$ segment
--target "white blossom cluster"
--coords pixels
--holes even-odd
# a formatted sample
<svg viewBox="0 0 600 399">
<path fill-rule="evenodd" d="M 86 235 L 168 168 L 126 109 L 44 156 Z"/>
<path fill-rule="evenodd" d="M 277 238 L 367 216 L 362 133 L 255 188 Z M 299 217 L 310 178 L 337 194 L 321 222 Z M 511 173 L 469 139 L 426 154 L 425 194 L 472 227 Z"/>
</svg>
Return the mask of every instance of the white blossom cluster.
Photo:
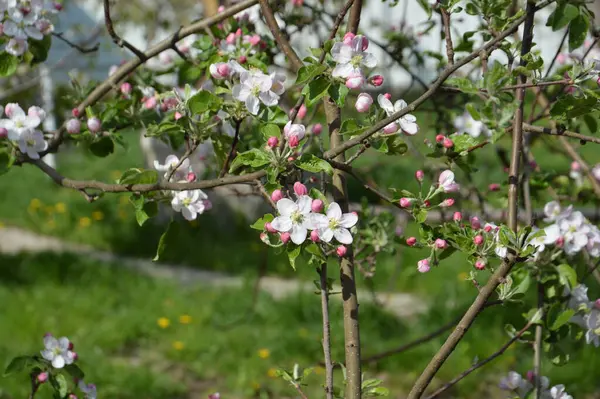
<svg viewBox="0 0 600 399">
<path fill-rule="evenodd" d="M 588 344 L 594 344 L 594 346 L 599 347 L 600 345 L 600 300 L 590 301 L 587 293 L 588 287 L 582 284 L 575 286 L 571 292 L 567 290 L 566 294 L 570 296 L 568 304 L 569 307 L 578 313 L 570 320 L 586 331 L 585 337 Z"/>
<path fill-rule="evenodd" d="M 533 373 L 529 372 L 527 374 L 527 378 L 523 378 L 519 373 L 512 371 L 508 373 L 508 375 L 501 380 L 499 385 L 501 389 L 505 390 L 517 395 L 520 398 L 528 398 L 535 386 L 531 383 L 534 379 Z M 572 399 L 574 398 L 565 391 L 565 386 L 561 384 L 550 387 L 550 382 L 548 378 L 542 376 L 540 380 L 541 389 L 542 391 L 540 397 L 543 399 Z"/>
<path fill-rule="evenodd" d="M 15 56 L 19 56 L 25 53 L 29 49 L 28 39 L 38 40 L 42 40 L 44 36 L 49 35 L 55 30 L 50 18 L 55 14 L 62 9 L 61 5 L 51 0 L 0 0 L 0 33 L 10 38 L 4 50 L 8 53 Z"/>
<path fill-rule="evenodd" d="M 38 128 L 46 116 L 45 111 L 39 107 L 33 106 L 29 108 L 27 114 L 23 110 L 17 103 L 9 103 L 4 108 L 0 105 L 0 117 L 4 112 L 8 118 L 0 119 L 0 139 L 6 138 L 17 143 L 20 151 L 28 156 L 32 159 L 40 159 L 39 153 L 47 149 L 48 144 L 45 140 L 42 132 Z"/>
</svg>

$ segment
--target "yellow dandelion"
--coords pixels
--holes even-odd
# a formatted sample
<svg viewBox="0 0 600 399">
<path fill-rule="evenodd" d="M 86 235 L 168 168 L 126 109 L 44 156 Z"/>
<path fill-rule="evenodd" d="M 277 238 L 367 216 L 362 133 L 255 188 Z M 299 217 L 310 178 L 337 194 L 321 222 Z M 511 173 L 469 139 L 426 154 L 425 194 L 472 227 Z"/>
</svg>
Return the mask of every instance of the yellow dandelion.
<svg viewBox="0 0 600 399">
<path fill-rule="evenodd" d="M 468 277 L 468 273 L 464 272 L 462 272 L 458 274 L 458 279 L 461 281 L 463 281 L 467 279 Z"/>
<path fill-rule="evenodd" d="M 63 202 L 59 202 L 55 204 L 55 208 L 56 212 L 61 213 L 65 213 L 66 211 L 66 206 Z"/>
<path fill-rule="evenodd" d="M 37 198 L 33 198 L 30 202 L 29 207 L 34 210 L 38 209 L 42 206 L 42 202 L 38 199 Z"/>
<path fill-rule="evenodd" d="M 192 320 L 192 318 L 190 315 L 184 314 L 186 315 L 181 315 L 179 318 L 179 322 L 182 324 L 190 324 Z"/>
<path fill-rule="evenodd" d="M 268 377 L 272 378 L 276 378 L 277 376 L 277 369 L 273 368 L 269 368 L 267 372 Z"/>
<path fill-rule="evenodd" d="M 91 217 L 92 215 L 92 219 L 96 221 L 100 221 L 104 219 L 104 215 L 103 212 L 99 211 L 93 211 Z"/>
<path fill-rule="evenodd" d="M 119 197 L 119 203 L 122 205 L 128 205 L 129 203 L 129 196 L 125 195 L 123 195 Z"/>
<path fill-rule="evenodd" d="M 170 325 L 170 321 L 168 318 L 162 317 L 157 320 L 158 327 L 163 328 L 163 329 L 168 327 Z"/>
<path fill-rule="evenodd" d="M 172 345 L 174 349 L 179 351 L 183 349 L 185 345 L 184 344 L 182 341 L 174 341 Z"/>
<path fill-rule="evenodd" d="M 258 356 L 262 359 L 266 359 L 270 357 L 270 350 L 265 348 L 261 348 L 263 349 L 259 349 L 258 354 Z"/>
<path fill-rule="evenodd" d="M 79 226 L 85 228 L 85 227 L 89 227 L 91 224 L 91 219 L 88 217 L 83 217 L 79 219 Z"/>
<path fill-rule="evenodd" d="M 298 334 L 301 338 L 305 338 L 308 337 L 309 333 L 307 329 L 305 328 L 301 328 L 298 330 Z"/>
</svg>

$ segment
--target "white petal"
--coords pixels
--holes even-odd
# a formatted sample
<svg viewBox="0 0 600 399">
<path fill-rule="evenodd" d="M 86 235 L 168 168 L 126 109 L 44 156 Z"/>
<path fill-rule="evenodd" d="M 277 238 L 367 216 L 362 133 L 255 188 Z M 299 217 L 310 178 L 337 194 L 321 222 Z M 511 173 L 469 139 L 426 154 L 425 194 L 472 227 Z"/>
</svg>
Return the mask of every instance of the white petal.
<svg viewBox="0 0 600 399">
<path fill-rule="evenodd" d="M 338 63 L 343 63 L 345 64 L 350 62 L 352 58 L 353 52 L 351 47 L 342 42 L 338 42 L 333 45 L 331 52 L 333 59 Z"/>
<path fill-rule="evenodd" d="M 318 229 L 326 229 L 329 224 L 329 218 L 326 216 L 322 214 L 314 214 L 314 212 L 311 216 L 313 225 Z"/>
<path fill-rule="evenodd" d="M 350 228 L 357 224 L 358 219 L 358 215 L 354 213 L 347 213 L 342 215 L 339 221 L 340 225 L 345 228 Z"/>
<path fill-rule="evenodd" d="M 378 102 L 381 108 L 386 112 L 388 116 L 394 113 L 394 107 L 390 100 L 386 97 L 384 95 L 380 94 L 379 96 L 378 94 Z"/>
<path fill-rule="evenodd" d="M 197 215 L 196 211 L 194 210 L 192 206 L 183 207 L 181 212 L 184 218 L 189 221 L 196 219 Z"/>
<path fill-rule="evenodd" d="M 395 102 L 394 107 L 395 112 L 398 112 L 407 107 L 407 102 L 401 99 L 400 99 Z"/>
<path fill-rule="evenodd" d="M 238 84 L 237 84 L 233 87 L 232 92 L 232 96 L 236 99 L 240 101 L 245 101 L 249 94 L 250 94 L 250 90 L 248 90 L 245 86 Z"/>
<path fill-rule="evenodd" d="M 63 352 L 68 350 L 69 346 L 69 342 L 68 338 L 64 337 L 62 337 L 58 339 L 58 348 Z"/>
<path fill-rule="evenodd" d="M 259 97 L 262 102 L 267 106 L 272 106 L 277 105 L 279 100 L 279 96 L 274 93 L 270 91 L 266 92 L 259 93 Z"/>
<path fill-rule="evenodd" d="M 400 126 L 403 131 L 410 135 L 414 135 L 419 132 L 418 131 L 418 126 L 416 123 L 412 122 L 406 122 L 402 117 L 399 122 L 400 122 Z"/>
<path fill-rule="evenodd" d="M 57 347 L 58 347 L 58 342 L 56 338 L 50 335 L 43 337 L 44 347 L 47 349 L 51 350 Z"/>
<path fill-rule="evenodd" d="M 282 198 L 282 199 L 278 201 L 276 205 L 278 211 L 280 215 L 285 216 L 290 216 L 291 214 L 299 209 L 297 204 L 293 201 L 287 198 Z"/>
<path fill-rule="evenodd" d="M 3 22 L 3 33 L 8 36 L 14 36 L 18 34 L 19 30 L 18 26 L 11 20 L 9 19 Z"/>
<path fill-rule="evenodd" d="M 292 242 L 298 245 L 302 244 L 305 240 L 308 232 L 306 228 L 302 226 L 298 225 L 294 225 L 292 228 L 291 234 L 291 238 Z"/>
<path fill-rule="evenodd" d="M 44 350 L 42 350 L 41 353 L 42 357 L 47 360 L 50 361 L 54 358 L 54 353 L 52 350 L 46 349 Z"/>
<path fill-rule="evenodd" d="M 343 244 L 351 244 L 353 240 L 353 238 L 351 234 L 347 229 L 343 228 L 338 228 L 333 231 L 335 237 L 337 241 Z"/>
<path fill-rule="evenodd" d="M 361 64 L 368 68 L 373 68 L 377 66 L 377 59 L 373 54 L 369 53 L 364 53 L 364 56 Z"/>
<path fill-rule="evenodd" d="M 332 229 L 325 227 L 327 228 L 322 228 L 318 229 L 318 235 L 320 239 L 321 240 L 325 242 L 329 242 L 333 239 L 334 233 Z"/>
<path fill-rule="evenodd" d="M 303 195 L 298 198 L 297 202 L 299 212 L 304 215 L 306 215 L 310 213 L 311 212 L 312 198 L 307 195 Z"/>
<path fill-rule="evenodd" d="M 25 32 L 27 35 L 28 36 L 36 40 L 41 40 L 43 39 L 43 35 L 36 27 L 32 26 L 28 26 L 26 27 L 25 28 Z"/>
<path fill-rule="evenodd" d="M 258 98 L 253 96 L 248 96 L 245 101 L 246 106 L 249 112 L 254 115 L 257 115 L 260 107 L 260 103 Z"/>
<path fill-rule="evenodd" d="M 328 207 L 326 213 L 328 218 L 333 219 L 339 220 L 342 216 L 342 212 L 340 207 L 336 202 L 332 202 Z"/>
<path fill-rule="evenodd" d="M 292 228 L 292 222 L 290 218 L 286 216 L 279 216 L 274 219 L 271 223 L 272 227 L 276 230 L 280 232 L 289 232 Z"/>
<path fill-rule="evenodd" d="M 65 363 L 65 359 L 60 355 L 57 356 L 53 358 L 51 362 L 52 362 L 52 366 L 59 369 L 64 367 Z"/>
<path fill-rule="evenodd" d="M 354 70 L 353 66 L 349 63 L 341 63 L 337 65 L 336 66 L 332 72 L 332 76 L 335 77 L 339 77 L 346 78 L 351 75 Z"/>
</svg>

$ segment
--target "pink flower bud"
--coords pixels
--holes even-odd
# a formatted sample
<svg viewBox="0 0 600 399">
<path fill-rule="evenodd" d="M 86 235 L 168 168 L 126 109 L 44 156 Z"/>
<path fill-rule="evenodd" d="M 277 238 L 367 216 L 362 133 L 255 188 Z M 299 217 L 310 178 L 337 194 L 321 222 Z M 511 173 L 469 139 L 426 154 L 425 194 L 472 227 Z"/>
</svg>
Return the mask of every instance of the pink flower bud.
<svg viewBox="0 0 600 399">
<path fill-rule="evenodd" d="M 317 230 L 313 230 L 312 232 L 311 230 L 310 237 L 311 241 L 315 242 L 315 243 L 320 241 L 320 239 L 318 235 L 318 231 Z"/>
<path fill-rule="evenodd" d="M 345 256 L 347 252 L 347 248 L 343 245 L 341 245 L 337 247 L 336 252 L 339 257 L 343 257 Z"/>
<path fill-rule="evenodd" d="M 600 299 L 597 299 L 594 303 L 594 305 L 596 309 L 600 309 Z"/>
<path fill-rule="evenodd" d="M 212 202 L 210 200 L 206 199 L 202 201 L 203 204 L 206 211 L 207 209 L 207 211 L 211 209 L 212 209 Z"/>
<path fill-rule="evenodd" d="M 235 34 L 237 37 L 241 37 L 242 33 L 242 32 L 241 28 L 238 28 L 235 33 Z"/>
<path fill-rule="evenodd" d="M 438 238 L 438 239 L 435 240 L 434 244 L 437 249 L 444 249 L 448 247 L 448 245 L 446 241 Z"/>
<path fill-rule="evenodd" d="M 453 198 L 447 198 L 438 205 L 443 208 L 450 207 L 454 205 L 455 201 Z"/>
<path fill-rule="evenodd" d="M 149 110 L 155 109 L 158 104 L 158 101 L 156 97 L 152 96 L 144 101 L 144 107 Z"/>
<path fill-rule="evenodd" d="M 73 351 L 74 347 L 74 343 L 70 341 L 69 340 L 68 350 Z"/>
<path fill-rule="evenodd" d="M 311 208 L 312 212 L 317 213 L 318 213 L 322 212 L 324 205 L 323 201 L 319 199 L 316 199 L 312 201 Z"/>
<path fill-rule="evenodd" d="M 435 139 L 437 143 L 442 143 L 444 141 L 445 137 L 445 136 L 441 134 L 437 134 L 439 135 L 436 135 Z"/>
<path fill-rule="evenodd" d="M 192 182 L 196 181 L 197 176 L 196 175 L 196 174 L 192 172 L 188 172 L 186 176 L 186 181 L 188 182 Z"/>
<path fill-rule="evenodd" d="M 426 207 L 430 207 L 431 206 L 431 202 L 429 200 L 425 200 L 424 202 L 424 206 Z"/>
<path fill-rule="evenodd" d="M 356 89 L 361 87 L 364 83 L 364 77 L 362 74 L 358 73 L 352 73 L 347 79 L 345 85 L 350 89 Z"/>
<path fill-rule="evenodd" d="M 412 202 L 411 199 L 403 197 L 403 198 L 400 199 L 399 203 L 401 207 L 406 208 L 410 206 Z"/>
<path fill-rule="evenodd" d="M 278 189 L 277 189 L 273 191 L 271 195 L 271 198 L 273 202 L 277 202 L 283 198 L 284 196 L 282 191 Z"/>
<path fill-rule="evenodd" d="M 492 224 L 486 223 L 484 227 L 484 232 L 488 233 L 492 230 L 494 226 L 490 225 Z"/>
<path fill-rule="evenodd" d="M 62 11 L 63 7 L 63 5 L 62 4 L 58 2 L 54 2 L 53 5 L 54 9 L 58 11 Z"/>
<path fill-rule="evenodd" d="M 370 84 L 376 87 L 378 87 L 382 85 L 384 81 L 384 79 L 382 75 L 375 75 L 371 77 L 369 81 Z"/>
<path fill-rule="evenodd" d="M 303 0 L 292 0 L 292 5 L 296 7 L 301 7 L 303 4 Z"/>
<path fill-rule="evenodd" d="M 43 384 L 44 383 L 48 380 L 48 373 L 46 372 L 42 372 L 38 374 L 36 378 L 39 384 Z"/>
<path fill-rule="evenodd" d="M 293 162 L 295 159 L 295 157 L 291 156 L 287 158 L 288 163 L 289 162 Z"/>
<path fill-rule="evenodd" d="M 448 149 L 452 148 L 454 145 L 453 141 L 449 138 L 444 138 L 443 142 L 442 143 L 443 146 Z"/>
<path fill-rule="evenodd" d="M 485 261 L 481 259 L 480 259 L 475 262 L 474 267 L 479 270 L 481 270 L 485 269 L 486 265 Z"/>
<path fill-rule="evenodd" d="M 564 244 L 564 237 L 560 236 L 556 241 L 555 244 L 557 247 L 562 248 Z"/>
<path fill-rule="evenodd" d="M 373 100 L 371 96 L 369 94 L 365 93 L 360 93 L 355 104 L 355 109 L 360 113 L 367 112 L 372 104 L 373 104 Z"/>
<path fill-rule="evenodd" d="M 315 183 L 318 182 L 318 178 L 315 177 L 315 176 L 311 176 L 310 175 L 309 180 L 311 183 Z"/>
<path fill-rule="evenodd" d="M 361 41 L 361 45 L 362 51 L 366 51 L 367 50 L 369 45 L 369 41 L 367 37 L 361 35 L 357 36 L 359 37 Z"/>
<path fill-rule="evenodd" d="M 574 171 L 579 171 L 580 169 L 581 168 L 579 163 L 575 161 L 574 160 L 571 164 L 571 170 Z"/>
<path fill-rule="evenodd" d="M 81 125 L 81 123 L 79 119 L 71 118 L 73 119 L 69 119 L 66 123 L 66 129 L 69 134 L 76 134 L 80 133 Z"/>
<path fill-rule="evenodd" d="M 0 139 L 6 138 L 8 136 L 8 132 L 6 128 L 0 128 Z"/>
<path fill-rule="evenodd" d="M 276 233 L 277 231 L 272 225 L 270 222 L 267 222 L 264 227 L 265 227 L 265 230 L 269 233 Z"/>
<path fill-rule="evenodd" d="M 430 271 L 430 264 L 428 259 L 423 259 L 419 261 L 418 262 L 418 271 L 421 273 L 425 273 L 429 271 Z"/>
<path fill-rule="evenodd" d="M 127 95 L 131 94 L 132 90 L 132 86 L 130 83 L 126 82 L 125 82 L 121 84 L 120 89 L 121 93 L 125 95 Z"/>
<path fill-rule="evenodd" d="M 76 118 L 78 118 L 80 116 L 80 112 L 78 108 L 73 108 L 72 111 L 72 116 Z M 6 112 L 9 117 L 9 112 L 7 108 Z"/>
<path fill-rule="evenodd" d="M 259 236 L 260 240 L 265 243 L 268 244 L 269 242 L 268 234 L 264 232 L 261 232 Z"/>
<path fill-rule="evenodd" d="M 286 232 L 282 233 L 281 232 L 280 237 L 281 241 L 285 244 L 290 241 L 291 236 L 290 233 Z"/>
<path fill-rule="evenodd" d="M 306 116 L 307 112 L 307 107 L 303 104 L 302 104 L 299 109 L 297 114 L 297 118 L 299 119 L 303 119 Z"/>
<path fill-rule="evenodd" d="M 477 230 L 481 228 L 481 223 L 478 217 L 474 216 L 470 219 L 471 228 L 475 230 Z"/>
<path fill-rule="evenodd" d="M 478 235 L 474 237 L 473 242 L 478 246 L 482 245 L 484 241 L 484 237 L 482 235 Z"/>
<path fill-rule="evenodd" d="M 415 177 L 418 182 L 422 182 L 424 178 L 424 172 L 421 170 L 417 170 L 415 173 Z"/>
<path fill-rule="evenodd" d="M 288 144 L 290 147 L 291 148 L 296 148 L 299 144 L 299 139 L 297 135 L 290 135 L 288 139 Z"/>
<path fill-rule="evenodd" d="M 238 62 L 241 64 L 245 64 L 247 61 L 247 57 L 243 55 L 239 57 L 238 58 Z"/>
<path fill-rule="evenodd" d="M 232 32 L 227 35 L 226 39 L 225 39 L 227 44 L 234 44 L 236 40 L 236 36 L 235 33 Z"/>
<path fill-rule="evenodd" d="M 323 128 L 321 124 L 319 122 L 312 127 L 312 133 L 317 136 L 321 134 Z"/>
<path fill-rule="evenodd" d="M 352 41 L 356 35 L 355 34 L 351 32 L 347 32 L 344 36 L 343 38 L 343 42 L 348 45 L 350 45 Z"/>
<path fill-rule="evenodd" d="M 559 53 L 557 57 L 557 62 L 562 65 L 566 63 L 567 59 L 567 56 L 563 53 Z"/>
<path fill-rule="evenodd" d="M 488 187 L 489 191 L 499 191 L 500 189 L 500 185 L 497 183 L 490 183 Z"/>
<path fill-rule="evenodd" d="M 184 116 L 178 111 L 176 111 L 174 115 L 174 118 L 176 121 L 182 118 Z"/>
<path fill-rule="evenodd" d="M 300 182 L 295 182 L 293 186 L 294 192 L 297 196 L 301 196 L 309 194 L 306 186 Z"/>
<path fill-rule="evenodd" d="M 391 101 L 392 97 L 390 93 L 385 93 L 383 96 L 387 99 Z"/>
<path fill-rule="evenodd" d="M 267 146 L 271 148 L 275 148 L 278 146 L 279 142 L 279 141 L 278 137 L 274 136 L 271 136 L 267 141 Z"/>
<path fill-rule="evenodd" d="M 528 370 L 526 374 L 526 378 L 529 382 L 534 383 L 535 381 L 535 374 L 533 370 Z"/>
<path fill-rule="evenodd" d="M 224 77 L 228 77 L 230 73 L 230 68 L 228 64 L 226 63 L 221 63 L 217 65 L 217 71 L 220 76 Z"/>
<path fill-rule="evenodd" d="M 417 243 L 417 241 L 416 237 L 409 237 L 406 241 L 406 243 L 407 245 L 412 247 L 413 246 Z"/>
<path fill-rule="evenodd" d="M 399 128 L 397 123 L 393 122 L 384 127 L 383 131 L 387 134 L 392 134 L 398 131 Z"/>
<path fill-rule="evenodd" d="M 74 361 L 78 360 L 79 357 L 77 353 L 76 352 L 72 352 L 72 356 Z"/>
<path fill-rule="evenodd" d="M 461 212 L 457 212 L 459 211 L 455 212 L 453 216 L 453 220 L 456 222 L 460 222 L 462 220 L 462 216 Z"/>
<path fill-rule="evenodd" d="M 91 133 L 98 133 L 101 129 L 101 122 L 98 118 L 94 117 L 93 117 L 87 120 L 87 126 Z"/>
</svg>

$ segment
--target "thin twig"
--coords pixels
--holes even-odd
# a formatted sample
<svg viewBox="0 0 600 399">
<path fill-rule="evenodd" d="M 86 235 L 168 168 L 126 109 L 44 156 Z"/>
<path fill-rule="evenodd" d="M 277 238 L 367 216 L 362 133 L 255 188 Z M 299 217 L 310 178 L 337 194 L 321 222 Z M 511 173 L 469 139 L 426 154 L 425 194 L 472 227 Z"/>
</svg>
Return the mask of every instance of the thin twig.
<svg viewBox="0 0 600 399">
<path fill-rule="evenodd" d="M 125 47 L 133 53 L 144 63 L 148 58 L 145 53 L 138 49 L 127 41 L 118 36 L 114 29 L 114 28 L 110 13 L 110 0 L 103 0 L 104 8 L 104 15 L 105 23 L 107 30 L 113 41 L 116 44 L 121 48 Z"/>
<path fill-rule="evenodd" d="M 454 65 L 454 51 L 451 34 L 450 21 L 450 15 L 447 9 L 440 7 L 440 11 L 442 20 L 446 45 L 446 51 L 449 65 Z"/>
<path fill-rule="evenodd" d="M 596 137 L 588 136 L 575 132 L 559 129 L 551 129 L 549 128 L 536 126 L 524 123 L 523 126 L 523 131 L 531 133 L 544 134 L 558 136 L 564 136 L 569 137 L 580 140 L 580 141 L 591 142 L 598 144 L 600 144 L 600 138 Z"/>
<path fill-rule="evenodd" d="M 358 29 L 360 22 L 362 9 L 362 5 L 363 1 L 361 0 L 354 0 L 352 8 L 351 8 L 347 26 L 347 32 L 350 32 L 354 34 L 358 34 Z"/>
<path fill-rule="evenodd" d="M 329 310 L 329 295 L 327 277 L 327 263 L 323 262 L 318 270 L 320 277 L 320 287 L 322 312 L 323 338 L 322 342 L 324 354 L 325 376 L 325 391 L 327 399 L 333 399 L 333 365 L 331 355 L 330 325 Z"/>
<path fill-rule="evenodd" d="M 279 27 L 273 11 L 269 4 L 268 0 L 259 0 L 262 13 L 265 19 L 266 23 L 270 30 L 281 51 L 285 54 L 292 66 L 296 73 L 304 64 L 283 34 Z"/>
<path fill-rule="evenodd" d="M 80 44 L 74 43 L 64 37 L 62 32 L 53 32 L 52 35 L 65 43 L 71 47 L 75 49 L 84 54 L 89 53 L 96 52 L 99 48 L 99 43 L 97 43 L 92 47 L 84 47 Z"/>
<path fill-rule="evenodd" d="M 228 172 L 229 166 L 235 155 L 237 146 L 239 139 L 240 128 L 242 120 L 236 120 L 235 134 L 232 142 L 230 150 L 219 175 L 220 179 Z"/>
<path fill-rule="evenodd" d="M 273 209 L 278 209 L 276 208 L 276 204 L 271 198 L 271 197 L 260 180 L 258 178 L 254 181 L 261 194 L 270 205 Z"/>
<path fill-rule="evenodd" d="M 366 151 L 367 147 L 366 145 L 361 145 L 355 154 L 352 155 L 346 162 L 347 165 L 350 165 L 359 157 Z"/>
<path fill-rule="evenodd" d="M 541 370 L 542 358 L 542 349 L 543 327 L 541 323 L 538 323 L 535 328 L 535 339 L 533 348 L 534 352 L 534 362 L 533 360 L 534 374 L 535 398 L 540 399 L 542 392 L 542 374 Z M 540 315 L 543 315 L 544 301 L 544 290 L 543 285 L 539 280 L 537 284 L 538 300 L 538 311 Z"/>
</svg>

